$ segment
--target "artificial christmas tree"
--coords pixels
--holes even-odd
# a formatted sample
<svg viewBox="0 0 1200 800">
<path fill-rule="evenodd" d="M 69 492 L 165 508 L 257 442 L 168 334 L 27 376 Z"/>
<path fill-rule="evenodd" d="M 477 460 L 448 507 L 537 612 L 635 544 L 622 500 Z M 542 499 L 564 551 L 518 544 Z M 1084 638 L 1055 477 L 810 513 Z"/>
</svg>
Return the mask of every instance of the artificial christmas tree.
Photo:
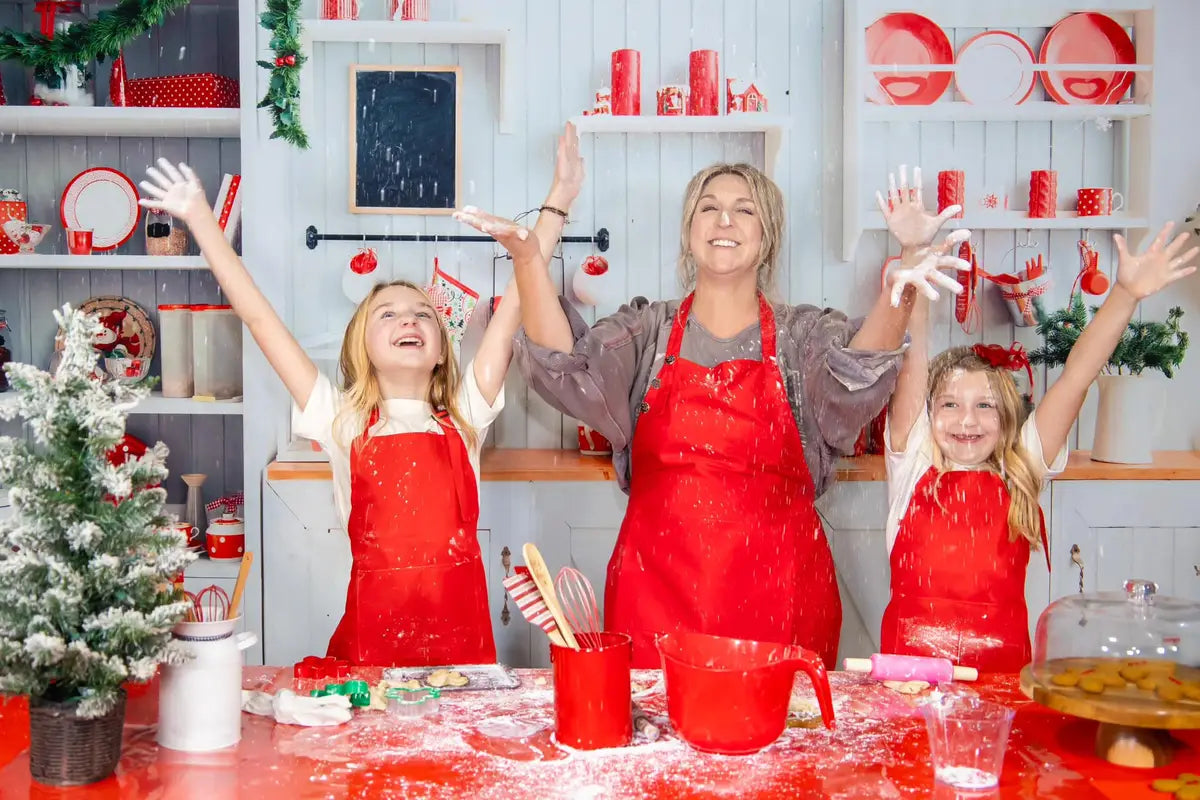
<svg viewBox="0 0 1200 800">
<path fill-rule="evenodd" d="M 67 306 L 54 314 L 65 336 L 62 360 L 53 376 L 29 364 L 8 364 L 5 369 L 18 399 L 0 408 L 0 418 L 24 417 L 32 441 L 0 436 L 0 481 L 9 488 L 14 515 L 0 523 L 0 692 L 30 696 L 31 772 L 39 782 L 66 785 L 98 781 L 112 772 L 120 755 L 125 683 L 151 680 L 160 662 L 179 657 L 171 644 L 171 630 L 189 608 L 172 583 L 194 556 L 162 510 L 166 492 L 158 487 L 166 476 L 166 447 L 160 442 L 142 456 L 113 465 L 107 454 L 124 437 L 126 413 L 149 389 L 93 379 L 97 355 L 92 338 L 104 329 L 95 318 Z"/>
</svg>

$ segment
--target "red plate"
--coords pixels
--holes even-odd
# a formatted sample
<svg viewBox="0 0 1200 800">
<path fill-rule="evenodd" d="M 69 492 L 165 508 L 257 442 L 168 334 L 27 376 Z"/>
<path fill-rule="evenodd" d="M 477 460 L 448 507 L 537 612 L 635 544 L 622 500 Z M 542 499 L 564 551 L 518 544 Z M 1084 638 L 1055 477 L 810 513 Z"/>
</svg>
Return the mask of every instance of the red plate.
<svg viewBox="0 0 1200 800">
<path fill-rule="evenodd" d="M 925 64 L 948 65 L 955 63 L 953 48 L 943 29 L 926 17 L 910 12 L 887 14 L 866 29 L 866 40 L 868 63 L 874 65 Z M 942 96 L 952 80 L 952 71 L 938 72 L 874 72 L 875 81 L 867 88 L 868 99 L 883 105 L 930 105 Z"/>
<path fill-rule="evenodd" d="M 1116 21 L 1105 15 L 1092 12 L 1072 14 L 1062 20 L 1051 29 L 1043 41 L 1039 57 L 1041 64 L 1136 64 L 1136 51 L 1128 34 Z M 1129 88 L 1133 80 L 1133 72 L 1111 71 L 1047 71 L 1042 73 L 1042 81 L 1048 95 L 1061 104 L 1116 104 Z"/>
</svg>

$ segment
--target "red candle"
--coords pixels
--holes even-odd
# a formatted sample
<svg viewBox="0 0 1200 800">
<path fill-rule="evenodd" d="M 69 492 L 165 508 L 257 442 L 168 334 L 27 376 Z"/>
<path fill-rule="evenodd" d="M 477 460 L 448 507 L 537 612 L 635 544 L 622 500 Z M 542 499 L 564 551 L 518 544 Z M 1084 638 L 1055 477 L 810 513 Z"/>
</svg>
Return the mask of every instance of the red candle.
<svg viewBox="0 0 1200 800">
<path fill-rule="evenodd" d="M 611 114 L 640 116 L 640 52 L 632 49 L 622 49 L 613 52 L 611 60 L 612 83 L 611 92 Z"/>
<path fill-rule="evenodd" d="M 965 179 L 964 172 L 960 170 L 942 170 L 938 174 L 937 209 L 939 214 L 951 205 L 963 206 L 965 202 Z M 963 218 L 963 211 L 961 209 L 954 217 Z"/>
<path fill-rule="evenodd" d="M 1056 218 L 1057 194 L 1057 173 L 1052 170 L 1035 170 L 1031 171 L 1028 211 L 1029 218 Z"/>
<path fill-rule="evenodd" d="M 718 86 L 719 80 L 718 53 L 714 50 L 697 50 L 691 52 L 689 73 L 690 91 L 688 102 L 688 115 L 719 115 Z"/>
</svg>

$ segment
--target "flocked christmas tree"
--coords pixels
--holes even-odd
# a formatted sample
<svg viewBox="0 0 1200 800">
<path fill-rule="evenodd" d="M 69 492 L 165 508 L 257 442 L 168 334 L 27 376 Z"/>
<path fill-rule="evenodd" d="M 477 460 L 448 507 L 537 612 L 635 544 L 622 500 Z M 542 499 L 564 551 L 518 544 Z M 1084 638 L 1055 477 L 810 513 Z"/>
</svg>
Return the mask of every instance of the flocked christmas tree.
<svg viewBox="0 0 1200 800">
<path fill-rule="evenodd" d="M 0 418 L 24 417 L 31 441 L 0 436 L 0 481 L 9 488 L 13 517 L 0 523 L 0 691 L 59 701 L 79 701 L 77 713 L 85 717 L 99 716 L 113 707 L 123 682 L 150 680 L 159 662 L 176 659 L 169 632 L 187 611 L 172 582 L 192 558 L 183 535 L 173 530 L 163 512 L 166 447 L 160 441 L 143 456 L 113 466 L 106 456 L 124 435 L 126 414 L 148 390 L 93 378 L 97 354 L 91 340 L 102 328 L 95 318 L 66 306 L 54 315 L 64 335 L 63 358 L 54 376 L 26 363 L 5 366 L 18 399 L 0 408 Z"/>
<path fill-rule="evenodd" d="M 1180 328 L 1182 308 L 1174 307 L 1169 310 L 1166 322 L 1131 321 L 1105 366 L 1105 374 L 1122 374 L 1139 375 L 1146 369 L 1159 370 L 1170 378 L 1183 359 L 1189 342 L 1188 334 Z M 1044 345 L 1029 353 L 1030 362 L 1055 368 L 1063 365 L 1090 318 L 1081 295 L 1075 294 L 1068 307 L 1047 315 L 1039 311 L 1037 331 L 1043 338 Z M 1092 307 L 1089 311 L 1093 317 L 1098 308 Z"/>
</svg>

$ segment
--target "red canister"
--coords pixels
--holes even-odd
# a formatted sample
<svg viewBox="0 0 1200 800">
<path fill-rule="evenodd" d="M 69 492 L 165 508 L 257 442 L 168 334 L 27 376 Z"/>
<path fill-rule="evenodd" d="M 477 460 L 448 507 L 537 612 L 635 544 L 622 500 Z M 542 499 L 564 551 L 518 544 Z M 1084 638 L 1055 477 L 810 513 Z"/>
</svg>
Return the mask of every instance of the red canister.
<svg viewBox="0 0 1200 800">
<path fill-rule="evenodd" d="M 612 114 L 636 116 L 641 114 L 640 101 L 640 52 L 632 49 L 622 49 L 613 52 L 611 59 L 612 85 L 611 93 L 612 99 Z"/>
<path fill-rule="evenodd" d="M 938 173 L 937 208 L 939 214 L 948 207 L 954 205 L 965 206 L 965 176 L 962 170 L 943 170 Z M 960 210 L 954 218 L 962 218 L 964 213 Z"/>
<path fill-rule="evenodd" d="M 1028 217 L 1033 218 L 1056 218 L 1057 194 L 1057 173 L 1052 170 L 1032 170 L 1030 180 L 1030 188 L 1028 208 Z"/>
<path fill-rule="evenodd" d="M 690 53 L 689 78 L 690 92 L 688 100 L 688 114 L 700 116 L 719 115 L 719 72 L 718 55 L 715 50 L 697 50 Z"/>
</svg>

